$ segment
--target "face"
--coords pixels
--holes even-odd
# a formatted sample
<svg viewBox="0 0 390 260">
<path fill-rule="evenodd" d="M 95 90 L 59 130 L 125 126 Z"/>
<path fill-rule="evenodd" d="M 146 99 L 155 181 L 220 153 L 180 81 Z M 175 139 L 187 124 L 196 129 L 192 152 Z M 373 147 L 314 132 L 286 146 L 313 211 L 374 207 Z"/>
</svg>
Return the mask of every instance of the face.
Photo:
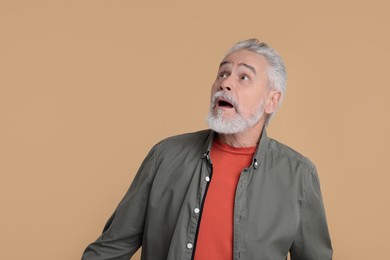
<svg viewBox="0 0 390 260">
<path fill-rule="evenodd" d="M 268 65 L 266 59 L 261 55 L 245 50 L 240 50 L 230 54 L 221 62 L 216 79 L 211 90 L 211 106 L 208 118 L 209 127 L 219 133 L 231 134 L 245 131 L 249 128 L 258 126 L 264 124 L 264 114 L 271 92 L 267 86 L 267 72 Z"/>
</svg>

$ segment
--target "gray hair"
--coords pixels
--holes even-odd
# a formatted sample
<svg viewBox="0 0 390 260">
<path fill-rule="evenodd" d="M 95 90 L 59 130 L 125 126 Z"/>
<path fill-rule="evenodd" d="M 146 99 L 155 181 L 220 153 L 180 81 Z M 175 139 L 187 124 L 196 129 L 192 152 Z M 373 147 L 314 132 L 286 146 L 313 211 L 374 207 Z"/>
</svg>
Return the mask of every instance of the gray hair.
<svg viewBox="0 0 390 260">
<path fill-rule="evenodd" d="M 281 104 L 285 94 L 287 78 L 287 74 L 284 62 L 278 52 L 263 42 L 261 42 L 257 39 L 249 39 L 237 43 L 226 53 L 224 58 L 230 54 L 236 51 L 243 50 L 247 50 L 264 56 L 269 66 L 267 72 L 267 80 L 269 89 L 274 89 L 281 92 L 281 98 L 279 101 L 278 108 Z M 266 117 L 266 126 L 273 115 L 276 111 Z"/>
</svg>

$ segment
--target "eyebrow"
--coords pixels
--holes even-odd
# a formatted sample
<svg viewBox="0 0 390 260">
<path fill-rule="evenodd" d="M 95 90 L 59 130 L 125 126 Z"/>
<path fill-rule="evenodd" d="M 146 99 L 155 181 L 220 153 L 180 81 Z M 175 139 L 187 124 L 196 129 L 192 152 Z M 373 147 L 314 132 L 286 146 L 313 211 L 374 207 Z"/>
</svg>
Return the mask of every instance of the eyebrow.
<svg viewBox="0 0 390 260">
<path fill-rule="evenodd" d="M 239 66 L 243 66 L 249 69 L 250 70 L 256 75 L 256 71 L 254 67 L 245 63 L 240 63 Z M 220 68 L 225 65 L 227 64 L 231 64 L 231 62 L 229 61 L 224 61 L 220 63 L 219 68 Z"/>
<path fill-rule="evenodd" d="M 240 64 L 238 64 L 244 66 L 249 69 L 256 75 L 256 71 L 254 67 L 250 65 L 244 63 Z"/>
<path fill-rule="evenodd" d="M 227 64 L 231 64 L 232 63 L 228 61 L 224 61 L 220 63 L 219 68 Z"/>
</svg>

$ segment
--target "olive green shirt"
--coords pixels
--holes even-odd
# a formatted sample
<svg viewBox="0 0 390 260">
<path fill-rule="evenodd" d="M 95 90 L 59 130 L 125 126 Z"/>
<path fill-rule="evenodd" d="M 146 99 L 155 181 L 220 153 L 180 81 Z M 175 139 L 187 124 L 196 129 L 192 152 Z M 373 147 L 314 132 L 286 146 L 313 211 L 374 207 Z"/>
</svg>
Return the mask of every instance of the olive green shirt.
<svg viewBox="0 0 390 260">
<path fill-rule="evenodd" d="M 87 247 L 83 255 L 82 260 L 129 259 L 142 245 L 142 260 L 192 260 L 196 244 L 198 227 L 202 213 L 202 207 L 209 183 L 212 182 L 212 162 L 209 155 L 215 133 L 210 130 L 198 132 L 167 138 L 153 147 L 142 164 L 128 191 L 105 226 L 102 235 L 94 242 Z M 290 148 L 268 137 L 264 129 L 251 165 L 242 171 L 237 185 L 234 204 L 233 251 L 233 260 L 285 260 L 289 251 L 293 260 L 332 260 L 332 248 L 316 168 L 309 160 Z"/>
</svg>

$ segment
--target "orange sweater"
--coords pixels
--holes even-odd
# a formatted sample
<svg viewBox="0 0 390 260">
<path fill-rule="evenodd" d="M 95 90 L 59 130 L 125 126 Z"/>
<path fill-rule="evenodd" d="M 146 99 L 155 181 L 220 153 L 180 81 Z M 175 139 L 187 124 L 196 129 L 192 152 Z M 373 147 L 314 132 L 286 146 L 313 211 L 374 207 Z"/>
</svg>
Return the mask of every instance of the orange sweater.
<svg viewBox="0 0 390 260">
<path fill-rule="evenodd" d="M 211 158 L 213 166 L 212 178 L 207 193 L 202 212 L 195 253 L 195 260 L 229 260 L 233 259 L 233 214 L 235 194 L 236 187 L 242 170 L 250 165 L 256 149 L 256 147 L 235 148 L 216 139 L 213 144 L 211 151 Z"/>
</svg>

